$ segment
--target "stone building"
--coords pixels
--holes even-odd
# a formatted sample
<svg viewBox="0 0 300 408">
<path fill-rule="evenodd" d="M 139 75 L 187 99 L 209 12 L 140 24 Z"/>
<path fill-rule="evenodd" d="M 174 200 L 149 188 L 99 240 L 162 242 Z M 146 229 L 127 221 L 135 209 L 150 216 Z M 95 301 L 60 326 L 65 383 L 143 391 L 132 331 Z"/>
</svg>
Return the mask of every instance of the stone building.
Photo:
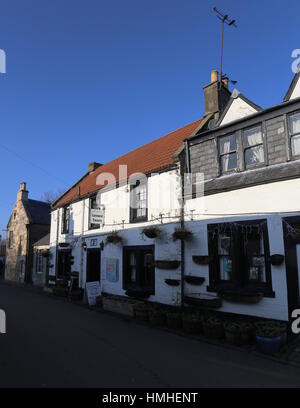
<svg viewBox="0 0 300 408">
<path fill-rule="evenodd" d="M 7 245 L 6 252 L 5 279 L 14 281 L 32 283 L 33 265 L 33 244 L 47 234 L 50 230 L 50 205 L 45 202 L 29 199 L 25 181 L 20 185 L 20 189 L 17 194 L 17 199 L 10 217 L 7 227 Z"/>
</svg>

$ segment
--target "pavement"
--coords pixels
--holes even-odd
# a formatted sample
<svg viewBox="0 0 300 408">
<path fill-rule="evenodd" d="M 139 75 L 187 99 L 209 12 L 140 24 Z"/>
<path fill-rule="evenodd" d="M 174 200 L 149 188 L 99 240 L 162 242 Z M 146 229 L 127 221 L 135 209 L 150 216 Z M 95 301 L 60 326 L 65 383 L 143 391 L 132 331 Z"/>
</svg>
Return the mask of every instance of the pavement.
<svg viewBox="0 0 300 408">
<path fill-rule="evenodd" d="M 95 311 L 26 287 L 11 285 L 1 281 L 0 286 L 0 308 L 6 312 L 7 324 L 7 334 L 0 334 L 0 387 L 121 387 L 125 388 L 142 387 L 295 387 L 300 387 L 300 368 L 272 360 L 262 358 L 249 351 L 226 348 L 137 323 L 128 319 L 101 311 Z"/>
</svg>

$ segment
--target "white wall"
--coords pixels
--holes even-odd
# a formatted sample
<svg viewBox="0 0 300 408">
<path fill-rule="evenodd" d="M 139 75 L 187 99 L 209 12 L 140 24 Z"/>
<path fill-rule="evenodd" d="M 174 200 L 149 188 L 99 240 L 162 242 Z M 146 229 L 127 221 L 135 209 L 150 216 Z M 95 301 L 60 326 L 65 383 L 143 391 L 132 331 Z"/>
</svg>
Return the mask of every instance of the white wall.
<svg viewBox="0 0 300 408">
<path fill-rule="evenodd" d="M 193 286 L 185 283 L 185 294 L 206 293 L 206 287 L 209 283 L 208 266 L 196 265 L 192 260 L 193 255 L 208 255 L 207 223 L 238 221 L 263 218 L 267 218 L 270 249 L 270 253 L 284 254 L 282 219 L 289 212 L 293 214 L 299 214 L 300 192 L 300 180 L 287 180 L 208 196 L 187 201 L 185 210 L 187 227 L 194 233 L 194 238 L 190 243 L 186 243 L 185 260 L 185 274 L 203 276 L 206 280 L 202 286 Z M 89 200 L 83 200 L 71 205 L 71 217 L 70 234 L 62 235 L 59 227 L 58 242 L 70 242 L 73 249 L 74 261 L 73 270 L 80 271 L 80 281 L 83 288 L 85 283 L 86 253 L 81 247 L 83 239 L 90 248 L 92 238 L 97 238 L 97 245 L 106 238 L 107 233 L 113 230 L 118 230 L 123 239 L 122 245 L 105 245 L 104 249 L 101 254 L 102 260 L 102 269 L 101 282 L 103 291 L 112 294 L 124 295 L 122 283 L 122 271 L 123 245 L 155 245 L 155 259 L 170 260 L 180 260 L 180 243 L 172 241 L 172 233 L 178 224 L 178 219 L 174 218 L 180 208 L 174 191 L 173 196 L 175 202 L 173 211 L 169 218 L 163 219 L 163 225 L 157 220 L 146 223 L 132 224 L 128 225 L 129 219 L 129 193 L 125 187 L 121 187 L 121 195 L 128 204 L 128 208 L 119 211 L 110 209 L 109 204 L 112 192 L 104 192 L 101 202 L 106 205 L 105 219 L 106 227 L 96 230 L 88 230 L 88 212 Z M 264 298 L 256 305 L 246 305 L 224 302 L 221 310 L 227 312 L 238 313 L 284 320 L 288 320 L 287 293 L 285 265 L 277 266 L 272 266 L 272 283 L 276 298 Z M 155 295 L 150 297 L 151 301 L 176 305 L 180 303 L 180 287 L 173 287 L 166 285 L 165 278 L 180 279 L 180 267 L 174 271 L 156 269 L 155 280 Z M 149 195 L 154 196 L 154 201 L 150 203 L 149 218 L 153 215 L 158 216 L 159 200 L 159 184 L 166 177 L 172 177 L 176 180 L 176 171 L 155 176 L 149 179 Z M 114 258 L 119 260 L 119 281 L 115 283 L 107 282 L 105 274 L 105 258 Z M 144 226 L 151 224 L 158 224 L 162 231 L 161 238 L 153 240 L 144 237 L 140 234 Z M 52 216 L 50 242 L 52 252 L 54 253 L 57 241 L 56 232 L 57 211 L 53 211 Z M 120 225 L 113 226 L 108 224 L 118 224 L 125 220 L 124 230 Z M 194 210 L 193 222 L 190 215 L 190 210 Z"/>
<path fill-rule="evenodd" d="M 247 103 L 242 99 L 240 97 L 236 97 L 238 98 L 234 99 L 226 114 L 223 119 L 219 126 L 221 126 L 234 121 L 250 115 L 258 112 L 257 111 L 257 110 Z"/>
</svg>

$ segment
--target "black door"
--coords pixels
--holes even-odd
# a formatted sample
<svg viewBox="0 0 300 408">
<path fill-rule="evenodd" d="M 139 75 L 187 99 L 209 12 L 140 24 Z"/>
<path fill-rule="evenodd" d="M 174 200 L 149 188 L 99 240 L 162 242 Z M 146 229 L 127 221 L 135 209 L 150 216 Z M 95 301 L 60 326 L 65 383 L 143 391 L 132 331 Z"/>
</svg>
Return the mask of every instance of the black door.
<svg viewBox="0 0 300 408">
<path fill-rule="evenodd" d="M 69 280 L 71 272 L 71 250 L 69 249 L 67 250 L 59 250 L 58 253 L 58 263 L 57 280 L 65 281 L 65 282 Z"/>
<path fill-rule="evenodd" d="M 297 261 L 297 248 L 296 250 L 297 241 L 293 237 L 293 235 L 290 230 L 295 229 L 300 230 L 300 217 L 289 217 L 284 219 L 283 225 L 285 254 L 286 274 L 287 283 L 288 299 L 289 317 L 291 316 L 291 312 L 295 309 L 299 307 L 299 292 L 298 269 L 300 266 Z"/>
<path fill-rule="evenodd" d="M 87 257 L 86 278 L 86 282 L 93 282 L 100 281 L 101 261 L 100 249 L 88 249 L 87 252 Z"/>
</svg>

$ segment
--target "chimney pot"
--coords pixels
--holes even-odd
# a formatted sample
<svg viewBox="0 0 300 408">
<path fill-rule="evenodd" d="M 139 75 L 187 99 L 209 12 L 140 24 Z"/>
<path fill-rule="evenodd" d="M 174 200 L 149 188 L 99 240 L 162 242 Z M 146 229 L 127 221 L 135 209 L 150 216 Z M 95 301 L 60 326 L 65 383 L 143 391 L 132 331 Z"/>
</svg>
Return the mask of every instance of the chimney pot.
<svg viewBox="0 0 300 408">
<path fill-rule="evenodd" d="M 20 185 L 20 188 L 17 194 L 17 201 L 24 201 L 28 200 L 28 191 L 26 189 L 26 182 L 22 182 Z"/>
<path fill-rule="evenodd" d="M 218 77 L 219 75 L 218 70 L 212 70 L 211 73 L 211 83 L 217 82 L 218 81 Z"/>
<path fill-rule="evenodd" d="M 22 182 L 20 185 L 20 191 L 26 191 L 26 182 Z"/>
</svg>

